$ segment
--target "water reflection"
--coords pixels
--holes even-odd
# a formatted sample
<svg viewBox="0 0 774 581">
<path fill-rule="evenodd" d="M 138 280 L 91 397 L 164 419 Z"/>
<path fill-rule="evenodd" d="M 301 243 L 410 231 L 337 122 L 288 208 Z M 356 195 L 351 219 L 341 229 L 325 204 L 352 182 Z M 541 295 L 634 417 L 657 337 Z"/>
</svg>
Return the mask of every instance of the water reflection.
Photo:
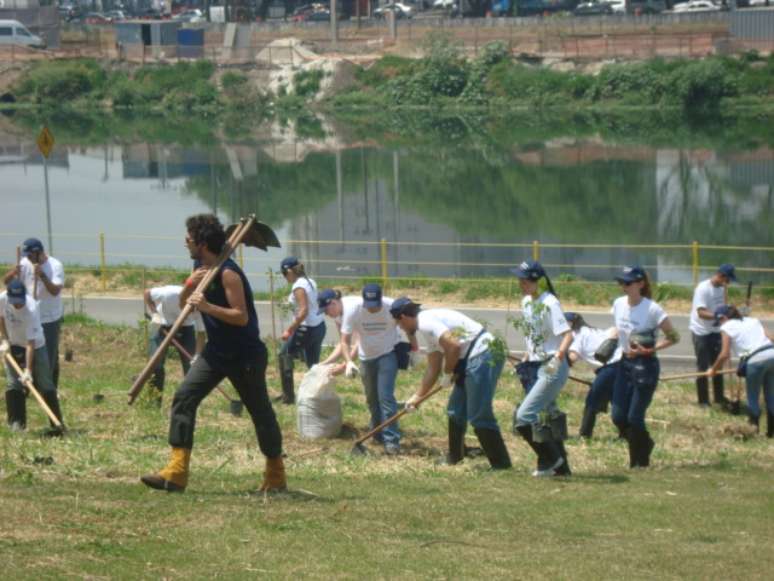
<svg viewBox="0 0 774 581">
<path fill-rule="evenodd" d="M 691 279 L 689 250 L 644 250 L 624 245 L 655 244 L 772 245 L 774 152 L 765 139 L 749 139 L 741 146 L 733 133 L 724 141 L 722 132 L 712 134 L 711 146 L 685 144 L 685 127 L 674 126 L 672 145 L 662 127 L 654 145 L 650 137 L 622 141 L 584 120 L 561 126 L 523 121 L 453 117 L 415 121 L 387 127 L 314 120 L 266 123 L 237 138 L 225 136 L 221 127 L 198 128 L 194 139 L 185 126 L 156 128 L 147 119 L 128 121 L 129 127 L 153 128 L 153 135 L 127 133 L 125 118 L 121 136 L 110 138 L 92 122 L 80 135 L 73 125 L 51 126 L 58 141 L 50 162 L 54 252 L 69 262 L 96 264 L 98 233 L 107 234 L 109 262 L 183 266 L 189 263 L 179 239 L 183 217 L 194 212 L 215 211 L 227 222 L 252 211 L 276 228 L 287 248 L 247 260 L 247 269 L 260 274 L 287 252 L 301 255 L 318 277 L 379 275 L 380 240 L 387 239 L 390 276 L 502 276 L 505 267 L 532 255 L 531 242 L 609 246 L 541 248 L 541 260 L 567 273 L 594 279 L 609 278 L 614 266 L 635 261 L 650 265 L 660 280 L 687 282 Z M 21 236 L 44 232 L 46 222 L 41 161 L 34 144 L 34 120 L 0 121 L 0 179 L 4 209 L 0 222 L 6 248 L 12 248 Z M 701 261 L 710 266 L 727 259 L 753 267 L 769 267 L 770 253 L 702 251 Z"/>
</svg>

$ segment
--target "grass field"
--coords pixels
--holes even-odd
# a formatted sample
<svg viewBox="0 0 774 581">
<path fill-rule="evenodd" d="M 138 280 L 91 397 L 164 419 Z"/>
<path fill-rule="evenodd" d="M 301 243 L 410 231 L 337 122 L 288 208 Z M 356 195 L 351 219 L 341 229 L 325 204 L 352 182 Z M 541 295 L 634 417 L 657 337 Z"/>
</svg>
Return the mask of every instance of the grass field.
<svg viewBox="0 0 774 581">
<path fill-rule="evenodd" d="M 510 434 L 510 413 L 522 393 L 510 372 L 502 375 L 495 407 L 514 463 L 512 471 L 489 473 L 485 459 L 467 460 L 456 468 L 435 465 L 445 448 L 444 398 L 440 394 L 402 424 L 404 453 L 398 457 L 386 457 L 372 444 L 368 457 L 351 457 L 352 432 L 367 427 L 366 407 L 358 380 L 340 380 L 338 387 L 350 436 L 312 443 L 297 438 L 294 407 L 276 406 L 285 439 L 290 492 L 266 496 L 256 492 L 264 465 L 248 418 L 230 416 L 227 402 L 215 392 L 200 407 L 190 483 L 184 495 L 172 495 L 147 489 L 138 482 L 139 475 L 160 468 L 167 460 L 168 401 L 180 375 L 178 361 L 168 361 L 168 389 L 161 411 L 144 397 L 128 408 L 124 394 L 144 363 L 144 339 L 140 331 L 100 325 L 78 316 L 69 318 L 63 330 L 62 350 L 72 349 L 73 361 L 62 363 L 62 407 L 71 432 L 63 439 L 41 438 L 45 424 L 41 411 L 29 400 L 29 427 L 22 435 L 0 426 L 0 556 L 7 579 L 99 578 L 440 579 L 453 578 L 552 579 L 765 579 L 774 567 L 774 485 L 774 441 L 750 434 L 742 417 L 694 406 L 693 385 L 661 384 L 650 412 L 651 430 L 657 443 L 650 470 L 628 470 L 626 446 L 615 438 L 608 419 L 600 416 L 594 441 L 570 440 L 567 446 L 575 475 L 571 479 L 537 480 L 529 476 L 535 462 L 525 443 Z M 570 383 L 563 390 L 562 405 L 569 413 L 572 433 L 576 433 L 586 387 Z M 400 374 L 398 399 L 409 396 L 420 375 L 416 371 Z M 271 391 L 280 391 L 273 364 L 268 372 Z"/>
</svg>

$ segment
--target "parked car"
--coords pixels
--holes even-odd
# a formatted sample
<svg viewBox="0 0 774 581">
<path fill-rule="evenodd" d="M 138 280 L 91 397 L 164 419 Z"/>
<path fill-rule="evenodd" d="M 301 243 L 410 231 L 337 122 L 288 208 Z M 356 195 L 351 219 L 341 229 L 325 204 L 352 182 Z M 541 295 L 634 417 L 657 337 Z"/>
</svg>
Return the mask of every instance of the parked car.
<svg viewBox="0 0 774 581">
<path fill-rule="evenodd" d="M 104 13 L 105 18 L 109 20 L 110 22 L 114 22 L 126 20 L 126 14 L 121 10 L 111 10 Z"/>
<path fill-rule="evenodd" d="M 435 0 L 433 3 L 433 7 L 436 8 L 449 9 L 455 6 L 458 0 Z"/>
<path fill-rule="evenodd" d="M 574 16 L 590 16 L 609 15 L 613 14 L 613 9 L 608 2 L 581 2 L 573 11 Z"/>
<path fill-rule="evenodd" d="M 626 0 L 608 0 L 607 4 L 609 4 L 615 14 L 622 14 L 626 13 Z"/>
<path fill-rule="evenodd" d="M 173 20 L 181 22 L 194 23 L 198 23 L 206 21 L 206 19 L 202 11 L 198 9 L 188 9 L 173 16 L 172 19 Z"/>
<path fill-rule="evenodd" d="M 0 20 L 0 45 L 9 45 L 26 46 L 34 48 L 45 48 L 47 43 L 40 37 L 31 33 L 22 23 L 16 20 Z"/>
<path fill-rule="evenodd" d="M 748 6 L 753 7 L 774 6 L 774 0 L 749 0 Z"/>
<path fill-rule="evenodd" d="M 720 6 L 709 0 L 691 0 L 678 4 L 676 4 L 670 12 L 675 14 L 684 13 L 707 12 L 715 12 L 723 10 L 725 7 Z"/>
<path fill-rule="evenodd" d="M 315 11 L 315 6 L 312 4 L 306 4 L 296 8 L 291 15 L 290 18 L 291 21 L 298 22 L 303 21 L 307 19 L 309 15 Z"/>
<path fill-rule="evenodd" d="M 413 8 L 401 2 L 395 2 L 381 6 L 374 10 L 373 14 L 375 18 L 385 18 L 388 12 L 394 12 L 396 19 L 405 18 L 413 18 Z"/>
</svg>

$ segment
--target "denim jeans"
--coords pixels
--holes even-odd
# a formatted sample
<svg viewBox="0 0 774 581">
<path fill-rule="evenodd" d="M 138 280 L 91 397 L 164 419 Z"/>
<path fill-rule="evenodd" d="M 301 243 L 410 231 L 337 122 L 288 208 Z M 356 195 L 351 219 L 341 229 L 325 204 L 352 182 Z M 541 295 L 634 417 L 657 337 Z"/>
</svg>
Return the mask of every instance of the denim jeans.
<svg viewBox="0 0 774 581">
<path fill-rule="evenodd" d="M 585 407 L 597 412 L 601 410 L 604 405 L 612 399 L 613 391 L 615 380 L 618 370 L 618 362 L 601 367 L 595 371 L 596 375 L 587 395 L 585 402 Z"/>
<path fill-rule="evenodd" d="M 318 325 L 313 327 L 308 327 L 304 336 L 300 343 L 296 345 L 296 334 L 294 333 L 288 340 L 283 343 L 279 354 L 285 356 L 290 355 L 291 366 L 293 357 L 301 357 L 305 362 L 308 369 L 319 362 L 322 345 L 326 332 L 326 324 L 323 322 Z"/>
<path fill-rule="evenodd" d="M 394 351 L 390 352 L 377 358 L 361 361 L 361 375 L 367 401 L 371 416 L 371 429 L 397 413 L 397 404 L 394 393 L 398 369 L 397 364 L 397 358 Z M 386 445 L 399 445 L 400 437 L 398 422 L 395 422 L 381 431 L 377 436 L 377 441 L 381 441 Z"/>
<path fill-rule="evenodd" d="M 556 400 L 569 375 L 569 366 L 565 357 L 553 375 L 548 372 L 546 365 L 541 365 L 537 374 L 537 381 L 529 390 L 525 398 L 518 407 L 514 415 L 515 419 L 514 426 L 531 425 L 538 422 L 540 413 L 545 411 L 550 414 L 558 410 Z"/>
<path fill-rule="evenodd" d="M 761 412 L 759 402 L 760 389 L 763 388 L 764 398 L 768 413 L 774 413 L 774 357 L 769 357 L 761 361 L 747 364 L 746 388 L 749 412 L 753 416 L 760 416 Z"/>
<path fill-rule="evenodd" d="M 692 333 L 693 346 L 697 361 L 697 371 L 704 372 L 715 362 L 722 348 L 722 340 L 720 332 L 701 336 Z M 699 404 L 709 403 L 708 382 L 708 377 L 700 377 L 696 379 L 698 399 Z M 716 375 L 712 378 L 713 384 L 713 389 L 716 403 L 718 403 L 718 397 L 723 395 L 723 375 Z"/>
<path fill-rule="evenodd" d="M 45 394 L 51 392 L 55 393 L 57 389 L 53 381 L 51 372 L 50 363 L 46 346 L 35 349 L 34 356 L 32 373 L 34 387 L 45 397 Z M 23 391 L 24 387 L 15 371 L 6 363 L 6 390 L 10 391 L 14 390 Z M 23 371 L 25 368 L 24 357 L 18 358 L 14 357 Z M 15 346 L 13 350 L 18 350 Z"/>
<path fill-rule="evenodd" d="M 48 357 L 53 383 L 58 387 L 59 379 L 59 340 L 62 321 L 61 317 L 59 320 L 42 324 Z"/>
<path fill-rule="evenodd" d="M 498 424 L 493 412 L 492 405 L 497 383 L 503 368 L 504 360 L 495 365 L 492 360 L 492 354 L 487 350 L 468 361 L 463 386 L 455 384 L 448 401 L 447 409 L 448 417 L 454 422 L 463 427 L 469 422 L 477 429 L 485 429 L 499 431 Z"/>
<path fill-rule="evenodd" d="M 276 458 L 282 455 L 282 434 L 268 395 L 265 375 L 268 356 L 265 345 L 261 342 L 259 354 L 253 361 L 233 363 L 223 367 L 214 365 L 207 361 L 206 356 L 199 357 L 192 367 L 175 394 L 172 405 L 169 432 L 169 442 L 170 446 L 190 449 L 193 448 L 196 415 L 200 402 L 227 376 L 239 395 L 253 422 L 260 450 L 267 458 Z"/>
<path fill-rule="evenodd" d="M 656 389 L 660 372 L 660 363 L 656 357 L 644 357 L 628 358 L 624 357 L 619 364 L 613 390 L 612 411 L 612 419 L 616 426 L 622 429 L 630 427 L 639 430 L 646 430 L 645 416 Z"/>
<path fill-rule="evenodd" d="M 194 356 L 196 347 L 195 328 L 192 324 L 180 328 L 175 338 L 186 351 L 189 355 Z M 154 370 L 150 383 L 159 390 L 163 390 L 165 382 L 165 363 L 167 351 L 165 349 Z M 151 338 L 149 342 L 149 356 L 153 355 L 164 340 L 166 333 L 171 327 L 162 326 L 158 330 Z M 190 360 L 178 350 L 182 366 L 183 374 L 187 374 L 190 367 Z"/>
</svg>

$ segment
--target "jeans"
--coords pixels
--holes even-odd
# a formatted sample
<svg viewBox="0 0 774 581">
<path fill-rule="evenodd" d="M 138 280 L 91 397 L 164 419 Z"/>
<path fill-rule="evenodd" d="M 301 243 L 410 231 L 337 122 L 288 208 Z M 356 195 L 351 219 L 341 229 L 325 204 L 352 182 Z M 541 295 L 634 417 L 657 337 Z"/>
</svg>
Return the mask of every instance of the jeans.
<svg viewBox="0 0 774 581">
<path fill-rule="evenodd" d="M 61 317 L 59 320 L 47 323 L 42 323 L 42 327 L 45 339 L 46 346 L 51 374 L 54 385 L 58 388 L 59 378 L 59 340 L 62 321 Z"/>
<path fill-rule="evenodd" d="M 618 365 L 618 369 L 613 390 L 612 411 L 612 419 L 616 426 L 623 430 L 629 427 L 639 430 L 646 430 L 645 415 L 654 395 L 660 374 L 660 363 L 656 357 L 637 357 L 635 358 L 624 358 Z"/>
<path fill-rule="evenodd" d="M 614 383 L 618 370 L 618 363 L 616 362 L 602 367 L 596 370 L 596 376 L 590 388 L 585 401 L 585 407 L 599 413 L 604 405 L 612 399 Z"/>
<path fill-rule="evenodd" d="M 722 340 L 720 332 L 701 336 L 692 333 L 693 344 L 697 362 L 697 371 L 704 372 L 715 362 L 722 348 Z M 708 383 L 708 377 L 700 377 L 696 379 L 696 383 L 698 398 L 698 403 L 703 404 L 709 403 Z M 713 391 L 716 404 L 723 399 L 723 375 L 716 375 L 712 378 L 713 384 Z"/>
<path fill-rule="evenodd" d="M 196 345 L 195 328 L 192 324 L 180 328 L 175 336 L 176 339 L 189 355 L 193 356 L 195 353 Z M 165 363 L 167 351 L 166 348 L 154 369 L 151 384 L 161 391 L 164 387 L 165 381 Z M 158 330 L 151 338 L 149 342 L 149 357 L 154 354 L 163 341 L 171 327 L 161 326 Z M 190 367 L 190 361 L 178 348 L 178 351 L 182 366 L 183 374 L 187 374 Z"/>
<path fill-rule="evenodd" d="M 361 361 L 361 374 L 371 418 L 370 424 L 372 429 L 390 417 L 397 413 L 397 404 L 394 393 L 398 369 L 397 364 L 397 358 L 393 350 L 377 358 Z M 400 437 L 398 422 L 394 423 L 384 428 L 376 437 L 377 441 L 381 441 L 386 445 L 399 445 Z"/>
<path fill-rule="evenodd" d="M 761 414 L 759 399 L 761 388 L 763 388 L 764 398 L 766 406 L 768 412 L 774 414 L 774 357 L 769 357 L 761 361 L 747 364 L 746 387 L 748 406 L 750 415 L 757 417 Z"/>
<path fill-rule="evenodd" d="M 32 373 L 34 387 L 45 397 L 45 393 L 55 393 L 57 388 L 52 378 L 50 363 L 46 346 L 35 349 Z M 15 371 L 6 362 L 7 391 L 23 391 L 24 387 Z M 14 357 L 21 368 L 25 370 L 25 357 Z M 13 351 L 17 351 L 16 346 Z"/>
<path fill-rule="evenodd" d="M 192 449 L 193 445 L 196 415 L 199 404 L 225 377 L 229 379 L 238 393 L 253 422 L 260 450 L 267 458 L 279 458 L 282 453 L 282 436 L 275 414 L 268 396 L 265 375 L 268 357 L 265 345 L 261 342 L 258 356 L 249 361 L 230 364 L 222 367 L 211 364 L 204 356 L 199 357 L 192 367 L 175 394 L 172 405 L 169 435 L 169 444 L 174 447 Z"/>
<path fill-rule="evenodd" d="M 538 423 L 540 413 L 545 411 L 552 414 L 558 410 L 556 400 L 569 375 L 569 366 L 565 357 L 553 375 L 549 373 L 546 365 L 541 365 L 537 373 L 537 381 L 529 390 L 525 398 L 518 407 L 514 415 L 515 420 L 514 427 Z"/>
<path fill-rule="evenodd" d="M 319 362 L 322 345 L 326 332 L 326 324 L 323 322 L 318 325 L 313 327 L 307 327 L 306 332 L 302 338 L 297 339 L 296 334 L 298 330 L 286 341 L 282 345 L 280 352 L 281 355 L 288 355 L 301 358 L 305 361 L 308 369 Z"/>
<path fill-rule="evenodd" d="M 504 360 L 495 365 L 492 360 L 492 354 L 487 350 L 468 361 L 463 386 L 455 384 L 448 401 L 447 410 L 448 418 L 464 428 L 469 420 L 475 429 L 485 429 L 499 431 L 498 424 L 493 412 L 492 405 L 497 383 L 503 368 Z"/>
</svg>

